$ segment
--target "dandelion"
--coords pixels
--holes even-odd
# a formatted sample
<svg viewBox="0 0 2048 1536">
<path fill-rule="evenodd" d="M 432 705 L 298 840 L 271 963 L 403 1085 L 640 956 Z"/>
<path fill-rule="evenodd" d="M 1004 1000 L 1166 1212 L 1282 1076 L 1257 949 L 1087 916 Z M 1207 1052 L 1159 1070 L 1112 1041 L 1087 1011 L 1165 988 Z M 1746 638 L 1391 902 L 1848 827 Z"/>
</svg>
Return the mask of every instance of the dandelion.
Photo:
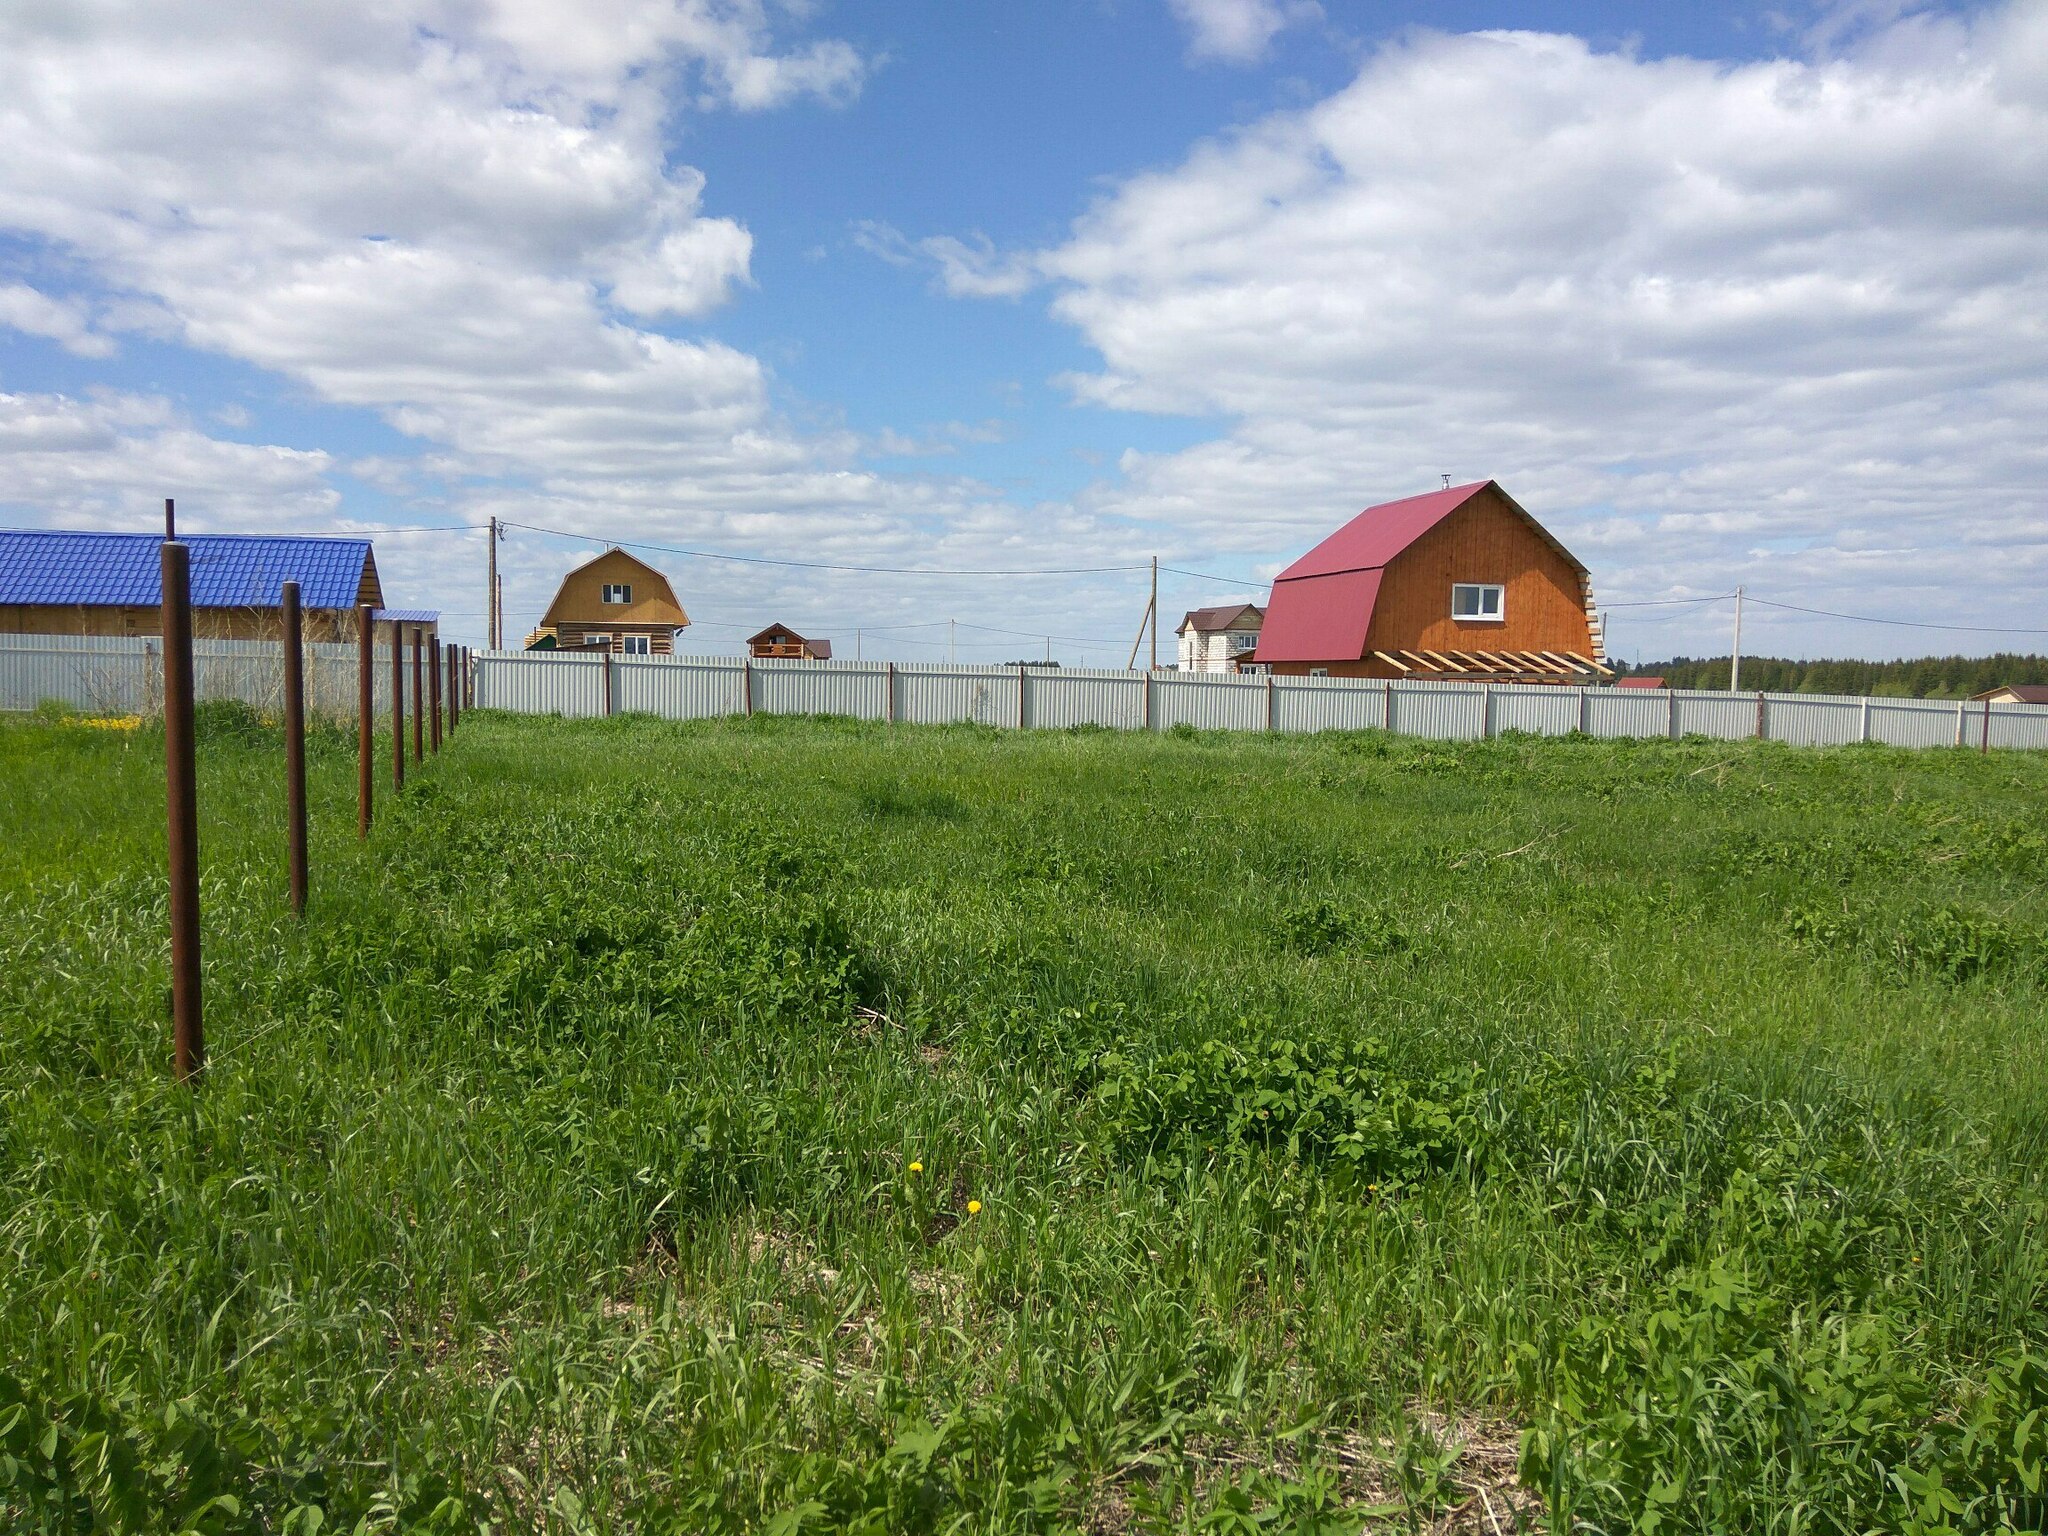
<svg viewBox="0 0 2048 1536">
<path fill-rule="evenodd" d="M 970 1199 L 967 1204 L 967 1211 L 970 1216 L 978 1214 L 982 1208 L 982 1204 L 977 1200 Z"/>
<path fill-rule="evenodd" d="M 922 1173 L 923 1169 L 923 1165 L 921 1161 L 912 1161 L 908 1167 L 908 1171 L 913 1175 Z"/>
</svg>

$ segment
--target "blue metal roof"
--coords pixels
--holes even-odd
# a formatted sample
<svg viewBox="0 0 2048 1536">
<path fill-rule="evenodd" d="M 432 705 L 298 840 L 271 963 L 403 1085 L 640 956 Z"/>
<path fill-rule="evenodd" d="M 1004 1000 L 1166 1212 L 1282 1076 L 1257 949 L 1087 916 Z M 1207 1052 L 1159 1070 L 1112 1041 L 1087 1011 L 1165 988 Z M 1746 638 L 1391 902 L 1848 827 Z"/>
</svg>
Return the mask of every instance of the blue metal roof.
<svg viewBox="0 0 2048 1536">
<path fill-rule="evenodd" d="M 377 609 L 372 616 L 375 621 L 417 625 L 438 624 L 441 613 L 437 610 L 413 609 Z"/>
<path fill-rule="evenodd" d="M 198 607 L 277 607 L 283 581 L 297 579 L 306 608 L 349 608 L 356 605 L 366 572 L 375 572 L 369 539 L 295 536 L 193 534 L 183 538 L 191 551 L 192 602 Z M 154 534 L 0 529 L 0 604 L 154 606 L 161 602 L 160 536 Z"/>
</svg>

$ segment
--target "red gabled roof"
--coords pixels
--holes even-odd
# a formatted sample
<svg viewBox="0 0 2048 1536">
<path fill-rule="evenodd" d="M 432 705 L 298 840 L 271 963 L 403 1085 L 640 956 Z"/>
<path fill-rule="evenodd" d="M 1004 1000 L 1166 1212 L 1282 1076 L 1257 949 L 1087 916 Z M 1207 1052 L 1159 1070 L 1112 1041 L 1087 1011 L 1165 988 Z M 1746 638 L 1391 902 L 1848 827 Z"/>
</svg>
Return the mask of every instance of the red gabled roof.
<svg viewBox="0 0 2048 1536">
<path fill-rule="evenodd" d="M 1445 489 L 1369 507 L 1334 532 L 1280 573 L 1280 580 L 1383 567 L 1491 481 Z"/>
<path fill-rule="evenodd" d="M 1276 583 L 1255 650 L 1257 662 L 1320 662 L 1361 659 L 1383 572 L 1380 568 L 1283 579 Z"/>
<path fill-rule="evenodd" d="M 1582 573 L 1586 569 L 1493 480 L 1485 480 L 1368 507 L 1280 573 L 1279 580 L 1385 566 L 1443 520 L 1483 490 L 1491 488 L 1526 518 L 1542 537 Z"/>
</svg>

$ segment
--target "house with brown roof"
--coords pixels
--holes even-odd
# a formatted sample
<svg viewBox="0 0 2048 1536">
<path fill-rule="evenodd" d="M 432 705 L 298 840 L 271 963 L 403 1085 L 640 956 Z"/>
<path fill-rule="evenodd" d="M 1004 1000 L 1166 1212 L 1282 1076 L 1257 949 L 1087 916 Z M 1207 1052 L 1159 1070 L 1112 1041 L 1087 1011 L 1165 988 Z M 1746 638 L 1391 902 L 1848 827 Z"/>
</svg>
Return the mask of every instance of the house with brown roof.
<svg viewBox="0 0 2048 1536">
<path fill-rule="evenodd" d="M 1239 658 L 1248 655 L 1256 645 L 1264 615 L 1262 609 L 1246 602 L 1188 610 L 1177 630 L 1179 645 L 1178 664 L 1180 672 L 1225 673 L 1235 671 Z"/>
<path fill-rule="evenodd" d="M 2048 685 L 2008 684 L 1972 695 L 1972 701 L 1998 703 L 2048 705 Z"/>
<path fill-rule="evenodd" d="M 750 656 L 759 659 L 783 658 L 823 661 L 832 659 L 832 645 L 829 640 L 804 637 L 783 624 L 776 623 L 747 640 Z"/>
<path fill-rule="evenodd" d="M 1487 480 L 1368 507 L 1281 572 L 1274 585 L 1252 659 L 1279 674 L 1520 683 L 1589 683 L 1608 676 L 1588 569 L 1494 481 Z"/>
<path fill-rule="evenodd" d="M 674 652 L 676 634 L 690 622 L 666 576 L 645 562 L 615 547 L 567 573 L 535 632 L 526 640 L 526 648 L 633 655 L 668 655 Z"/>
</svg>

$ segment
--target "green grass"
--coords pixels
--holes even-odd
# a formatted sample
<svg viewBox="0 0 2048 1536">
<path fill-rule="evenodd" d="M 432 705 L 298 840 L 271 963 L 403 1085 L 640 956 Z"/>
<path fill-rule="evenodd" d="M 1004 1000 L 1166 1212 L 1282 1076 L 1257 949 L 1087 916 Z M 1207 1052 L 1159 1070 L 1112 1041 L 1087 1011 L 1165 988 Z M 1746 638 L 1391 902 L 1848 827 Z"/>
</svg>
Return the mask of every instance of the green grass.
<svg viewBox="0 0 2048 1536">
<path fill-rule="evenodd" d="M 314 901 L 303 925 L 285 913 L 279 742 L 232 711 L 210 712 L 200 743 L 209 1073 L 195 1092 L 169 1083 L 160 737 L 43 719 L 0 725 L 0 1525 L 10 1530 L 1145 1531 L 1568 1530 L 1855 1532 L 2038 1529 L 2048 1448 L 2048 758 L 1708 743 L 1020 734 L 787 720 L 570 723 L 476 715 L 357 845 L 349 742 L 313 744 Z"/>
</svg>

